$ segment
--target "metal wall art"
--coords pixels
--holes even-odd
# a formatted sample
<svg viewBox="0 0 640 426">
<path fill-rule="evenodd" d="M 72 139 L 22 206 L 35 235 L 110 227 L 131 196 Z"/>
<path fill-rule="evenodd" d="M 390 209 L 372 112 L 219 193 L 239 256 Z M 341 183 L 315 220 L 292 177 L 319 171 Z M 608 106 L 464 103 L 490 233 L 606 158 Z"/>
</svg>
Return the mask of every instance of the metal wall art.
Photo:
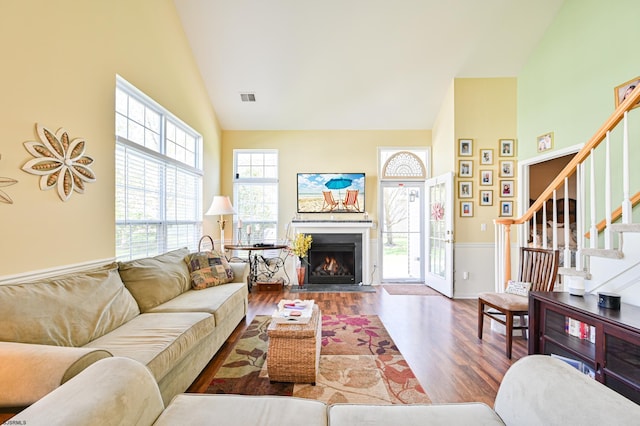
<svg viewBox="0 0 640 426">
<path fill-rule="evenodd" d="M 40 190 L 48 190 L 56 187 L 58 195 L 62 201 L 68 201 L 73 191 L 84 194 L 85 182 L 95 182 L 96 176 L 90 167 L 93 162 L 93 158 L 85 155 L 86 141 L 81 138 L 70 140 L 67 131 L 61 128 L 55 133 L 36 123 L 36 130 L 40 141 L 29 141 L 24 143 L 26 150 L 36 158 L 27 161 L 21 169 L 28 173 L 40 176 Z"/>
<path fill-rule="evenodd" d="M 6 177 L 0 177 L 0 188 L 5 187 L 7 187 L 13 185 L 17 183 L 17 180 Z M 8 204 L 13 204 L 13 202 L 9 195 L 2 190 L 0 190 L 0 202 Z"/>
</svg>

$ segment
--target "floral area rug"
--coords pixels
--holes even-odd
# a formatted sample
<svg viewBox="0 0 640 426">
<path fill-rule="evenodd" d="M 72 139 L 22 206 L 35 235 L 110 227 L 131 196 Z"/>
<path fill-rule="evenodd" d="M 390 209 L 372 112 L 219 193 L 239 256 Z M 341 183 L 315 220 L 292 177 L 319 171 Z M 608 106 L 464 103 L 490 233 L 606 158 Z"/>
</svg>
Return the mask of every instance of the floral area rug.
<svg viewBox="0 0 640 426">
<path fill-rule="evenodd" d="M 340 402 L 390 404 L 426 403 L 431 402 L 381 322 L 378 316 L 324 315 L 322 319 L 322 340 L 319 372 L 316 385 L 270 382 L 265 364 L 268 345 L 267 327 L 271 316 L 256 316 L 238 341 L 234 349 L 219 369 L 205 392 L 215 394 L 276 395 L 292 396 L 318 400 L 331 404 Z"/>
</svg>

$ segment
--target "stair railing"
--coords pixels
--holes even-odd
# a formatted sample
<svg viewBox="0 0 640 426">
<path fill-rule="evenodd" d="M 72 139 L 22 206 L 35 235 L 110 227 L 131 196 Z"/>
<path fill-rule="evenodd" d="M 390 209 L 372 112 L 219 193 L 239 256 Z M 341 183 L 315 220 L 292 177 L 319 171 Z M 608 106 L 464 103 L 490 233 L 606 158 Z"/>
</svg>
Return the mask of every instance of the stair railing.
<svg viewBox="0 0 640 426">
<path fill-rule="evenodd" d="M 521 217 L 515 219 L 499 218 L 494 220 L 496 237 L 495 254 L 495 283 L 496 291 L 502 291 L 511 278 L 512 262 L 511 250 L 512 226 L 518 224 L 520 243 L 549 248 L 558 249 L 558 230 L 562 229 L 564 245 L 562 252 L 561 274 L 572 268 L 574 275 L 588 276 L 584 263 L 584 254 L 591 254 L 598 250 L 598 238 L 589 238 L 589 248 L 585 247 L 585 234 L 584 230 L 588 229 L 589 235 L 598 235 L 599 225 L 596 221 L 597 206 L 604 203 L 604 250 L 611 250 L 613 246 L 611 224 L 615 220 L 612 213 L 611 150 L 612 133 L 621 131 L 621 151 L 621 160 L 615 164 L 622 164 L 622 200 L 620 206 L 620 221 L 624 224 L 631 224 L 633 203 L 630 197 L 629 160 L 629 113 L 640 102 L 640 90 L 634 90 L 615 110 L 583 147 L 569 162 L 525 212 Z M 569 178 L 576 173 L 575 237 L 573 233 L 570 219 Z M 596 149 L 604 142 L 604 171 L 596 162 Z M 596 180 L 604 174 L 604 194 L 598 199 Z M 558 222 L 558 202 L 564 203 L 562 222 Z M 542 217 L 541 242 L 538 244 L 538 217 Z M 563 199 L 559 201 L 556 193 L 561 187 L 564 191 Z M 588 206 L 590 222 L 587 228 L 585 221 Z M 575 238 L 575 256 L 569 244 Z M 550 235 L 547 226 L 549 215 L 551 216 Z M 589 175 L 585 176 L 588 168 Z M 589 194 L 587 199 L 587 186 Z"/>
</svg>

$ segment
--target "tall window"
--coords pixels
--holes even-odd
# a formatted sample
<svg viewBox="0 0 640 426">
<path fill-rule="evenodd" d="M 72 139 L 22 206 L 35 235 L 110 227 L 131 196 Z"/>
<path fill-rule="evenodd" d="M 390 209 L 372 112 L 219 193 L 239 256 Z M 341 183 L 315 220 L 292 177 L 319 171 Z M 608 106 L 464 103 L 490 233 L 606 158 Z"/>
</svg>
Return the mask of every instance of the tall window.
<svg viewBox="0 0 640 426">
<path fill-rule="evenodd" d="M 250 238 L 252 242 L 277 241 L 278 215 L 278 150 L 234 150 L 234 204 L 238 213 L 237 217 L 243 225 L 239 230 L 237 221 L 235 225 L 236 235 L 240 235 L 242 242 L 248 242 L 247 227 L 251 226 L 251 233 Z"/>
<path fill-rule="evenodd" d="M 116 88 L 115 120 L 116 128 L 116 192 L 115 196 L 116 236 L 116 257 L 120 260 L 132 259 L 156 255 L 166 251 L 182 247 L 196 248 L 202 232 L 202 139 L 199 134 L 127 82 L 118 77 Z"/>
</svg>

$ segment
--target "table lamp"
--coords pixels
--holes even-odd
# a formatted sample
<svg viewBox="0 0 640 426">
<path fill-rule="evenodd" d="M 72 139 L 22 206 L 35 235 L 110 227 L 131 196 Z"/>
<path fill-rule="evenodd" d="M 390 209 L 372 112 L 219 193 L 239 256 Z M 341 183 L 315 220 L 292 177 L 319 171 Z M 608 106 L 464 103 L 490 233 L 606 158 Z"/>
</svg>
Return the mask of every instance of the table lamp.
<svg viewBox="0 0 640 426">
<path fill-rule="evenodd" d="M 236 212 L 232 205 L 228 196 L 214 196 L 213 200 L 210 206 L 205 215 L 220 215 L 218 222 L 220 229 L 220 251 L 224 253 L 224 228 L 225 224 L 224 215 L 232 214 L 236 214 Z"/>
</svg>

